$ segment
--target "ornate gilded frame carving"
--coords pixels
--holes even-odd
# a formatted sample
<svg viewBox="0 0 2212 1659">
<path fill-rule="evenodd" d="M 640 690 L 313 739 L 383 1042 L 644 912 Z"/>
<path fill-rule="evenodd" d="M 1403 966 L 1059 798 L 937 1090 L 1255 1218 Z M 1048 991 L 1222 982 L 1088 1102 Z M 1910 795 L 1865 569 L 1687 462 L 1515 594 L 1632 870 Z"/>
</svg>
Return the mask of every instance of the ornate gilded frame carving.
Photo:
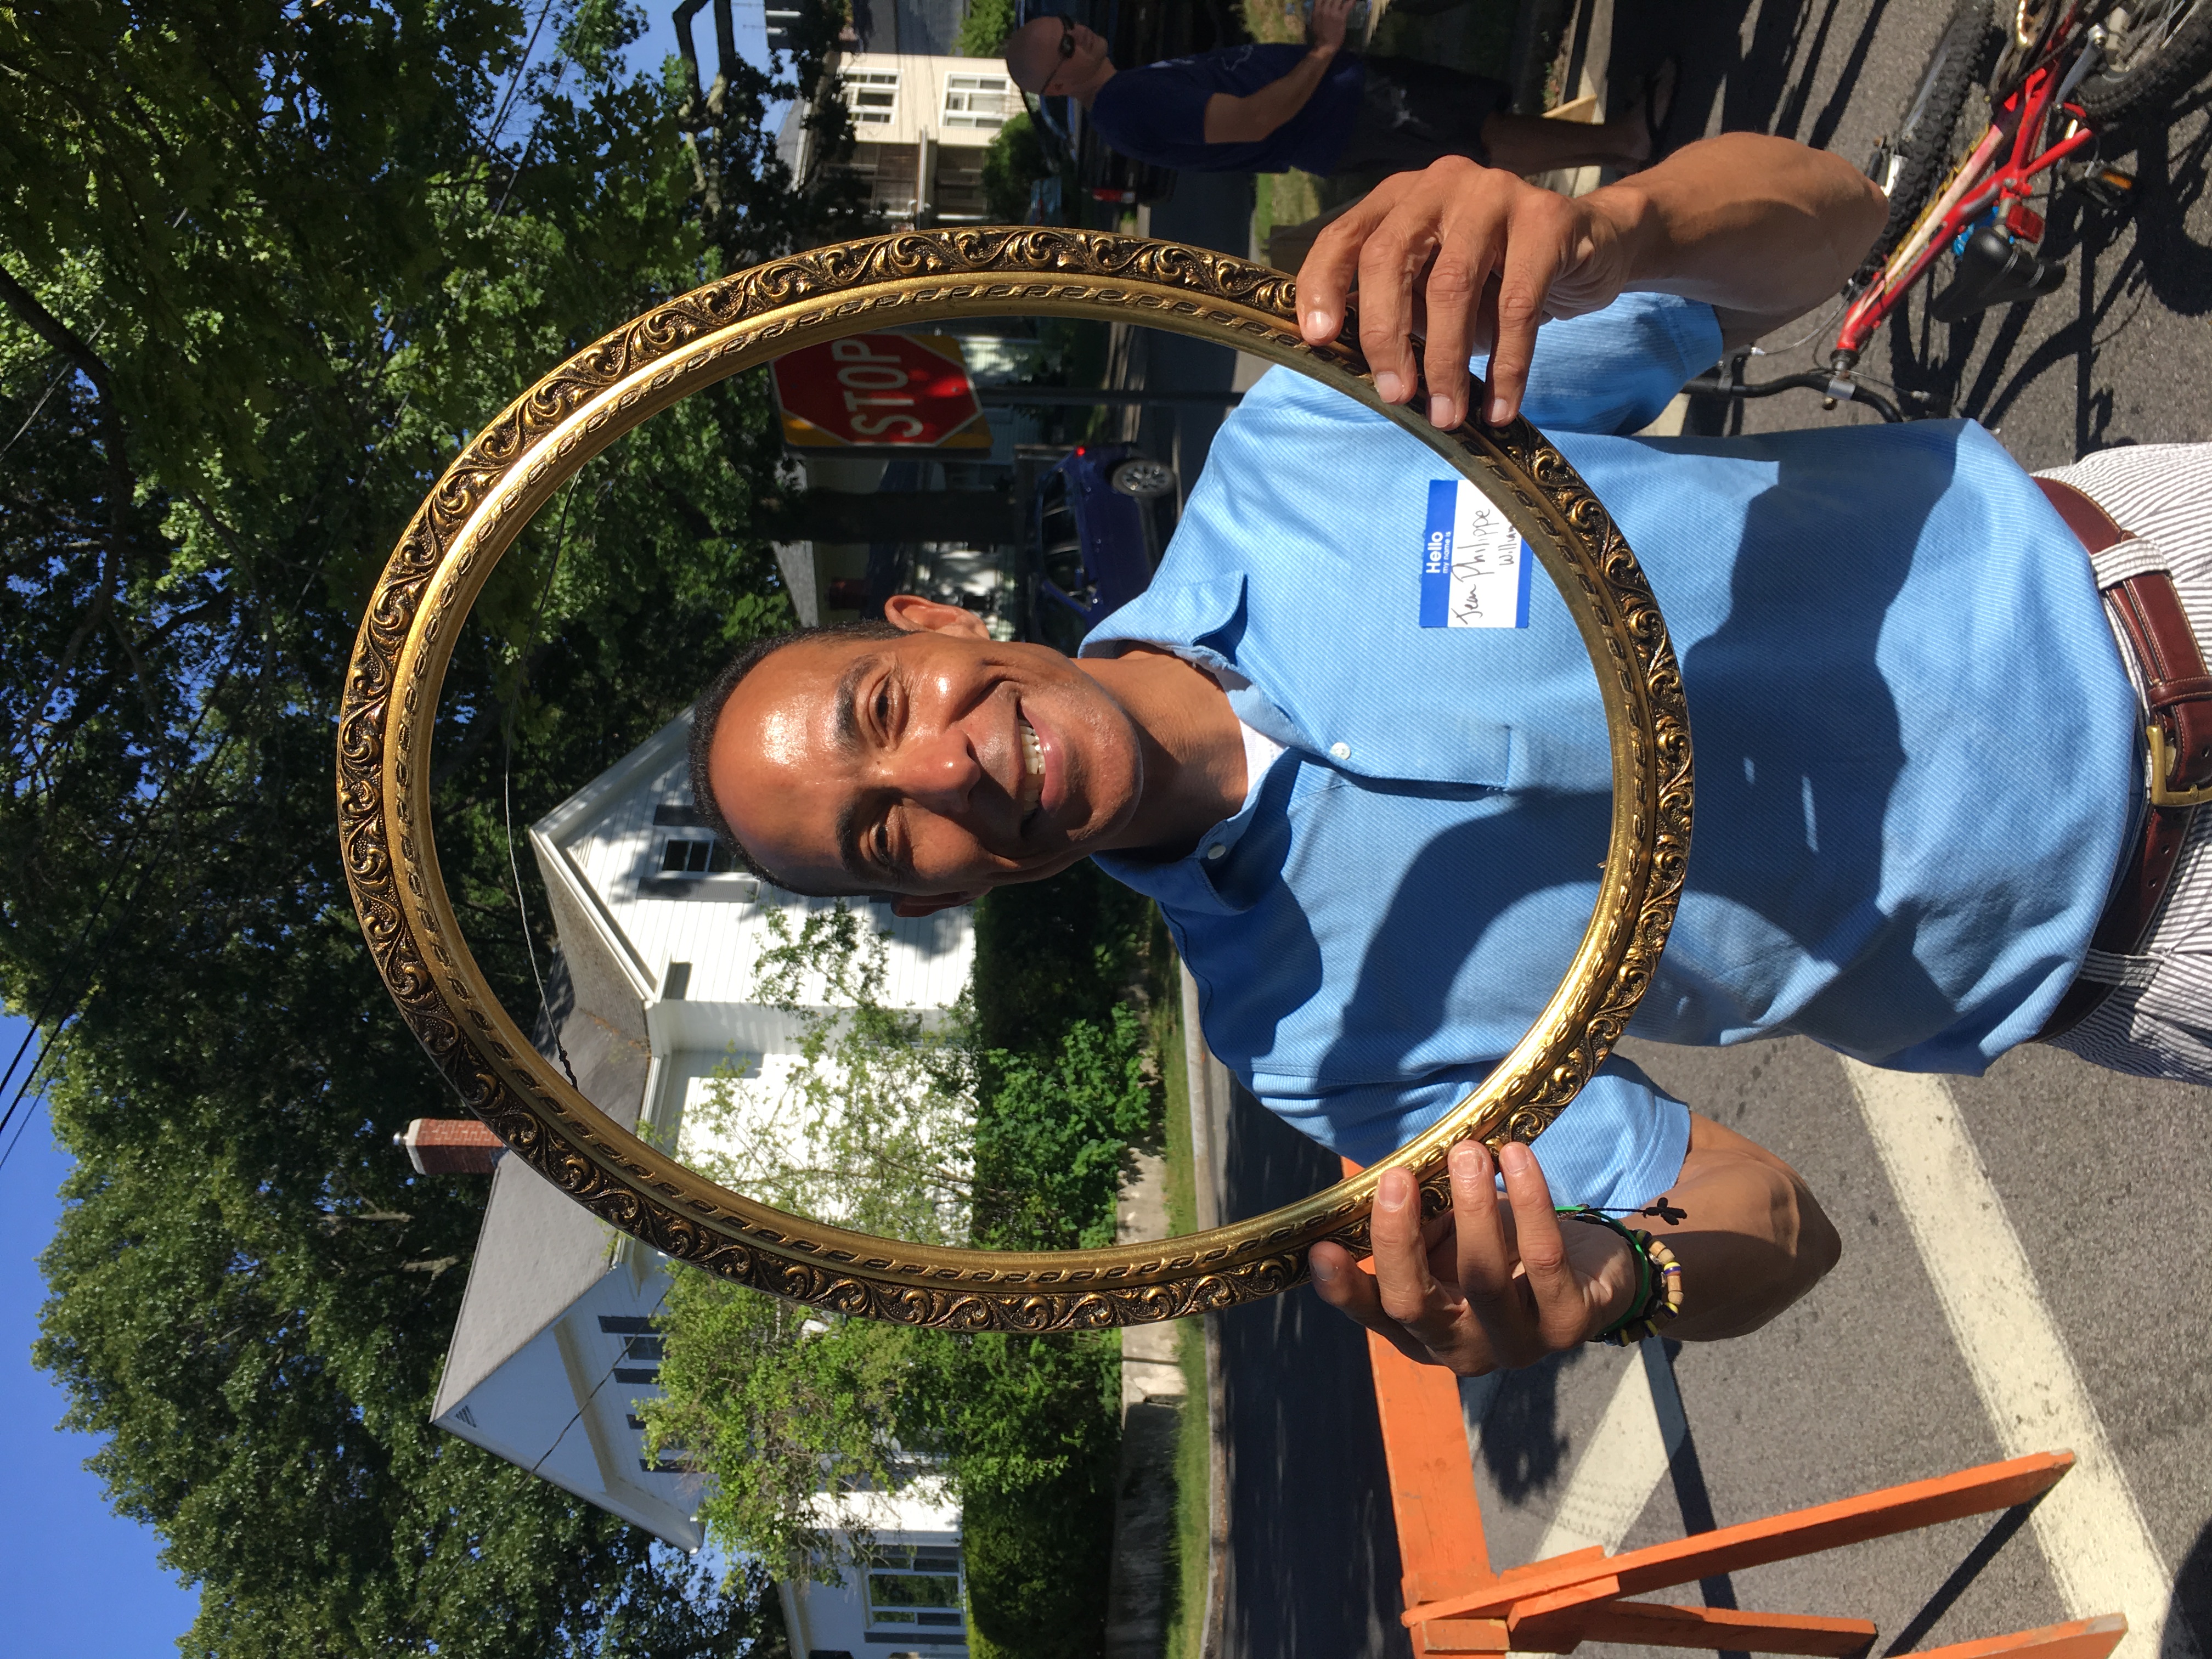
<svg viewBox="0 0 2212 1659">
<path fill-rule="evenodd" d="M 1394 1160 L 1413 1167 L 1431 1209 L 1444 1202 L 1444 1154 L 1462 1136 L 1534 1138 L 1612 1049 L 1650 976 L 1673 919 L 1688 846 L 1692 791 L 1687 718 L 1676 662 L 1656 605 L 1628 545 L 1573 468 L 1526 422 L 1439 434 L 1419 418 L 1378 402 L 1352 345 L 1309 348 L 1296 330 L 1294 283 L 1282 273 L 1192 246 L 1065 228 L 963 228 L 855 240 L 763 264 L 677 298 L 590 345 L 546 376 L 475 435 L 416 514 L 374 589 L 349 667 L 338 726 L 337 805 L 344 860 L 365 938 L 404 1018 L 464 1100 L 536 1170 L 603 1219 L 677 1259 L 799 1301 L 921 1325 L 1036 1331 L 1147 1322 L 1274 1294 L 1304 1280 L 1307 1248 L 1325 1237 L 1364 1251 L 1374 1171 L 1267 1215 L 1166 1242 L 1057 1255 L 931 1249 L 855 1234 L 770 1209 L 707 1181 L 613 1124 L 544 1060 L 489 992 L 456 921 L 432 844 L 429 780 L 434 711 L 459 629 L 495 562 L 555 489 L 617 439 L 678 399 L 795 346 L 883 326 L 992 314 L 1053 314 L 1143 325 L 1231 346 L 1310 374 L 1403 425 L 1485 491 L 1526 537 L 1574 612 L 1602 687 L 1615 779 L 1610 840 L 1600 898 L 1566 977 L 1526 1036 L 1473 1095 Z"/>
</svg>

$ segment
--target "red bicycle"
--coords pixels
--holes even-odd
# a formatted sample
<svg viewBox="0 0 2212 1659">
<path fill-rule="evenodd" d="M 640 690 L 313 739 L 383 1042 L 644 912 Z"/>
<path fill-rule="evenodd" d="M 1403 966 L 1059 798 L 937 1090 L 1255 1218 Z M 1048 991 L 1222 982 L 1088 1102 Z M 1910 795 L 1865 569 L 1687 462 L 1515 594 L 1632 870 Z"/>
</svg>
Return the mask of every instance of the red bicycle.
<svg viewBox="0 0 2212 1659">
<path fill-rule="evenodd" d="M 1916 90 L 1866 169 L 1889 198 L 1889 218 L 1866 263 L 1845 291 L 1844 317 L 1828 355 L 1827 370 L 1749 384 L 1741 378 L 1747 351 L 1686 389 L 1729 397 L 1761 397 L 1797 387 L 1822 392 L 1829 408 L 1845 399 L 1872 406 L 1888 422 L 1906 419 L 1905 410 L 1855 377 L 1862 352 L 1911 289 L 1948 261 L 1950 276 L 1927 302 L 1931 319 L 1950 324 L 1997 306 L 2031 301 L 2063 283 L 2067 266 L 2039 252 L 2050 204 L 2063 190 L 2106 210 L 2124 206 L 2135 180 L 2098 158 L 2099 137 L 2131 119 L 2162 116 L 2212 67 L 2212 0 L 2138 0 L 2131 6 L 2075 0 L 1958 0 Z M 1972 88 L 1986 73 L 1990 123 L 1962 157 L 1952 142 Z M 1930 394 L 1905 394 L 1919 415 L 1947 413 Z"/>
</svg>

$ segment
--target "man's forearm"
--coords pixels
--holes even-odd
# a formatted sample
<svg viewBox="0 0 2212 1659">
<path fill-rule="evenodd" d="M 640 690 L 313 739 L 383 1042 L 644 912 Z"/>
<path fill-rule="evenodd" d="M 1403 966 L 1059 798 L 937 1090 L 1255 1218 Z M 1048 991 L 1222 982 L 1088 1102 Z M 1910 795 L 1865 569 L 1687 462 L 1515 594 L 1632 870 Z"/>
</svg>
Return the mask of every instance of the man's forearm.
<svg viewBox="0 0 2212 1659">
<path fill-rule="evenodd" d="M 1740 1335 L 1767 1322 L 1811 1289 L 1836 1264 L 1841 1242 L 1808 1188 L 1786 1164 L 1756 1144 L 1693 1113 L 1691 1147 L 1680 1179 L 1667 1195 L 1685 1217 L 1676 1227 L 1653 1218 L 1632 1218 L 1668 1243 L 1680 1263 L 1685 1310 L 1665 1334 L 1681 1340 L 1708 1340 Z"/>
<path fill-rule="evenodd" d="M 1319 85 L 1334 55 L 1334 50 L 1316 46 L 1308 51 L 1287 75 L 1243 97 L 1218 92 L 1208 99 L 1204 112 L 1204 139 L 1210 143 L 1262 142 L 1302 110 Z"/>
<path fill-rule="evenodd" d="M 1728 133 L 1688 145 L 1641 173 L 1595 193 L 1629 243 L 1631 274 L 1624 288 L 1673 294 L 1707 302 L 1723 313 L 1723 327 L 1733 334 L 1778 324 L 1827 301 L 1847 282 L 1886 221 L 1887 198 L 1858 169 L 1831 153 L 1758 133 Z"/>
</svg>

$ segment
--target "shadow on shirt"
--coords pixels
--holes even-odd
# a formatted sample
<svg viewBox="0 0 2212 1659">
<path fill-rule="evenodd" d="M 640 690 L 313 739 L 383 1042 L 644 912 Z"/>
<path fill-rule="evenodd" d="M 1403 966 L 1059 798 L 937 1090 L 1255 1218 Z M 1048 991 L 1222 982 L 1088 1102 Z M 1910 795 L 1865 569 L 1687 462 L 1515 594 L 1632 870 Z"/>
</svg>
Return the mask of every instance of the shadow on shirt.
<svg viewBox="0 0 2212 1659">
<path fill-rule="evenodd" d="M 1873 480 L 1805 465 L 1784 447 L 1775 483 L 1749 504 L 1722 623 L 1680 653 L 1692 722 L 1698 795 L 1686 897 L 1658 976 L 1633 1022 L 1638 1034 L 1663 1041 L 1709 1042 L 1798 1030 L 1835 1046 L 1878 1055 L 1940 1030 L 1950 1001 L 1914 955 L 1918 915 L 1883 910 L 1884 826 L 1890 799 L 1905 761 L 1898 708 L 1876 657 L 1885 617 L 1911 572 L 1914 536 L 1863 545 L 1850 539 L 1853 495 L 1882 488 L 1891 524 L 1923 525 L 1950 482 L 1949 468 L 1927 464 Z M 1366 1066 L 1389 1060 L 1387 1033 L 1405 1032 L 1401 1055 L 1468 1012 L 1452 1006 L 1459 979 L 1489 924 L 1509 925 L 1510 890 L 1455 905 L 1439 897 L 1497 868 L 1504 823 L 1489 818 L 1460 823 L 1432 838 L 1407 866 L 1369 942 L 1346 1014 L 1345 1036 L 1322 1066 L 1332 1076 L 1357 1052 Z M 1553 871 L 1603 855 L 1609 802 L 1588 796 L 1589 846 L 1562 847 Z M 1694 549 L 1644 550 L 1664 611 L 1670 567 L 1694 583 Z M 1532 1018 L 1557 982 L 1504 988 L 1504 998 Z M 1455 947 L 1437 950 L 1433 936 L 1455 908 L 1468 922 Z M 1937 1024 L 1899 1040 L 1900 1013 Z M 1486 1067 L 1499 1051 L 1467 1054 L 1469 1066 Z M 1697 447 L 1724 452 L 1742 446 L 1717 440 Z M 1425 938 L 1418 952 L 1397 945 L 1411 934 Z M 1576 940 L 1555 945 L 1563 969 Z M 1404 972 L 1406 958 L 1419 957 L 1425 972 Z"/>
</svg>

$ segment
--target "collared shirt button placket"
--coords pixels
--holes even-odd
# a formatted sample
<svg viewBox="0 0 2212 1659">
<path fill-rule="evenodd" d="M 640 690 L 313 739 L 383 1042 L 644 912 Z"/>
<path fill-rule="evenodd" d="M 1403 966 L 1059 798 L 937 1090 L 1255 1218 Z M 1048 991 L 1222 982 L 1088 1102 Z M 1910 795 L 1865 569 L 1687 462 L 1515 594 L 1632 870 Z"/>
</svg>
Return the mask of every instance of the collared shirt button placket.
<svg viewBox="0 0 2212 1659">
<path fill-rule="evenodd" d="M 1331 744 L 1330 754 L 1338 760 L 1348 760 L 1352 752 L 1349 744 L 1340 741 Z"/>
<path fill-rule="evenodd" d="M 1217 842 L 1206 849 L 1204 856 L 1210 860 L 1217 860 L 1224 856 L 1228 849 L 1225 844 Z"/>
</svg>

